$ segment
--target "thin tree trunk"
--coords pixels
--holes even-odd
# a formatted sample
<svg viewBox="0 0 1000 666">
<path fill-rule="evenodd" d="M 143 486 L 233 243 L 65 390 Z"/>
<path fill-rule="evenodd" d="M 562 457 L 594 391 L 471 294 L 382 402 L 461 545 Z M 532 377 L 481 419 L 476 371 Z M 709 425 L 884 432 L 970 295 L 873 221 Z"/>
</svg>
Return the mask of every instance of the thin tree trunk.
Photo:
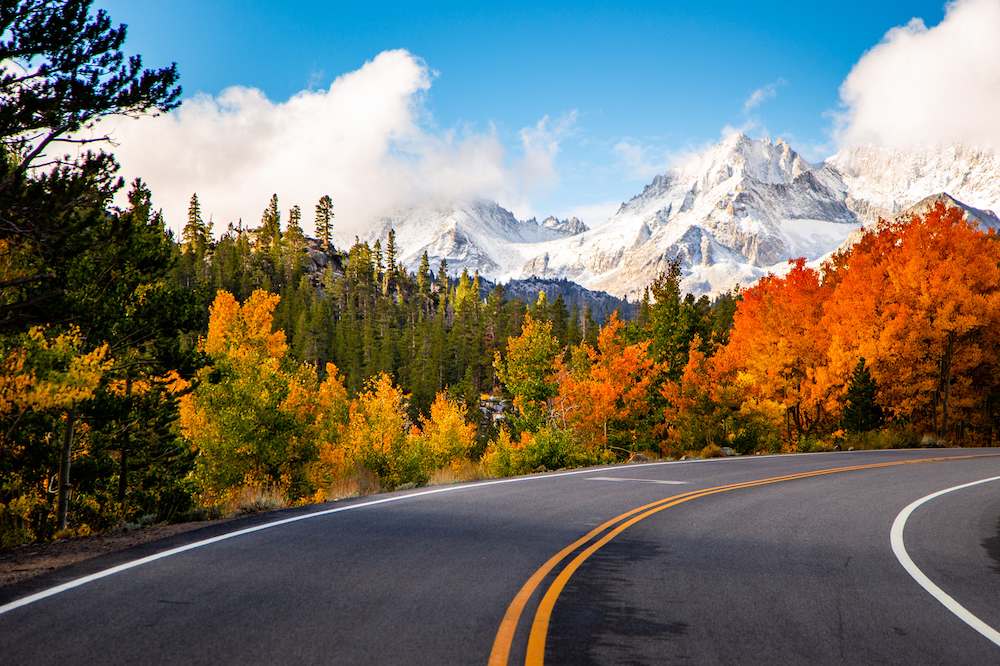
<svg viewBox="0 0 1000 666">
<path fill-rule="evenodd" d="M 72 459 L 72 444 L 76 415 L 76 406 L 74 405 L 67 414 L 64 432 L 59 477 L 58 502 L 57 506 L 58 530 L 61 531 L 67 528 L 68 498 L 70 487 L 70 470 Z"/>
<path fill-rule="evenodd" d="M 952 332 L 949 337 L 944 358 L 942 362 L 943 396 L 943 407 L 941 432 L 939 438 L 946 438 L 948 430 L 948 412 L 949 406 L 950 384 L 951 364 L 954 353 L 955 345 L 955 337 Z"/>
<path fill-rule="evenodd" d="M 132 382 L 130 374 L 126 373 L 125 394 L 129 409 L 129 419 L 124 428 L 122 444 L 120 450 L 120 464 L 118 490 L 117 499 L 119 503 L 124 503 L 127 491 L 128 463 L 128 455 L 130 447 L 131 413 L 131 406 L 130 399 L 132 391 Z"/>
<path fill-rule="evenodd" d="M 933 424 L 934 431 L 936 435 L 940 436 L 940 431 L 938 427 L 938 406 L 940 402 L 940 390 L 935 390 L 934 395 L 932 406 Z"/>
</svg>

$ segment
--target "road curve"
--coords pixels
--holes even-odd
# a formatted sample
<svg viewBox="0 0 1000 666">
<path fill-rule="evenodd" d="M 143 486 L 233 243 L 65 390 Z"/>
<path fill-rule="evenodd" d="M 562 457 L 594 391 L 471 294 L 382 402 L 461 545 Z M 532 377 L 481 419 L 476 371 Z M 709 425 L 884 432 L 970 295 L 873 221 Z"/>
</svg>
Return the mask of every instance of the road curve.
<svg viewBox="0 0 1000 666">
<path fill-rule="evenodd" d="M 198 531 L 97 559 L 0 591 L 0 664 L 24 664 L 53 659 L 72 664 L 190 663 L 497 664 L 861 664 L 1000 664 L 1000 647 L 929 593 L 898 560 L 889 536 L 903 509 L 935 492 L 1000 476 L 998 451 L 951 449 L 772 456 L 599 468 L 413 491 L 289 510 Z M 934 497 L 911 509 L 898 536 L 915 569 L 986 627 L 1000 630 L 1000 482 L 985 481 Z"/>
</svg>

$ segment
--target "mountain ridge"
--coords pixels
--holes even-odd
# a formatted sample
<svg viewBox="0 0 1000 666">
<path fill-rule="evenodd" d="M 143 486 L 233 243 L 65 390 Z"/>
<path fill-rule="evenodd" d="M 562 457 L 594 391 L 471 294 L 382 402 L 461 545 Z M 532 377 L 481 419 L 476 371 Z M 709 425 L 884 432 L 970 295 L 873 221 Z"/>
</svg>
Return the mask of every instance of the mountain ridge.
<svg viewBox="0 0 1000 666">
<path fill-rule="evenodd" d="M 402 264 L 415 271 L 425 250 L 434 267 L 445 258 L 451 271 L 474 270 L 493 282 L 533 278 L 570 280 L 590 289 L 633 300 L 678 256 L 682 265 L 681 289 L 696 295 L 729 292 L 737 283 L 746 286 L 769 272 L 782 273 L 790 259 L 802 256 L 815 263 L 843 245 L 852 233 L 882 217 L 889 219 L 932 196 L 944 196 L 983 217 L 988 226 L 997 226 L 995 210 L 1000 209 L 1000 158 L 992 150 L 956 145 L 895 149 L 869 144 L 846 148 L 817 165 L 810 164 L 782 139 L 752 139 L 736 133 L 701 154 L 656 177 L 605 222 L 590 229 L 576 218 L 520 221 L 496 202 L 479 199 L 463 202 L 425 202 L 381 216 L 364 235 L 364 240 L 383 238 L 394 228 Z"/>
</svg>

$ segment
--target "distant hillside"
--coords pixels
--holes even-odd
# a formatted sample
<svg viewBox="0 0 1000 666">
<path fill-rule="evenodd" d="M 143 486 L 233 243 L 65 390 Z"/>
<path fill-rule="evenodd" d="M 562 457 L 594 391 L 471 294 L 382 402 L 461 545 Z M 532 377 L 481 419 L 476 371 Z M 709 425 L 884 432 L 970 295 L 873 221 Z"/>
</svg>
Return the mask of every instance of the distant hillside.
<svg viewBox="0 0 1000 666">
<path fill-rule="evenodd" d="M 586 307 L 590 307 L 595 321 L 604 321 L 613 312 L 617 310 L 622 320 L 630 320 L 635 318 L 638 312 L 638 303 L 624 300 L 610 295 L 602 291 L 592 291 L 566 279 L 528 278 L 503 283 L 507 300 L 517 298 L 530 305 L 537 301 L 539 292 L 544 291 L 550 303 L 561 295 L 569 312 L 575 303 L 582 315 Z"/>
</svg>

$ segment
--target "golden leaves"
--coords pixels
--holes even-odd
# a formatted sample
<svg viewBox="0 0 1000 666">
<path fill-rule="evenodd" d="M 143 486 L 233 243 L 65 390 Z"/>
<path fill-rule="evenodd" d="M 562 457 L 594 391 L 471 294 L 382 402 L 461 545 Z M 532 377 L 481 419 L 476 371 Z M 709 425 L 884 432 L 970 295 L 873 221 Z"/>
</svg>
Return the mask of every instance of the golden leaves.
<svg viewBox="0 0 1000 666">
<path fill-rule="evenodd" d="M 22 345 L 10 351 L 0 363 L 0 413 L 28 410 L 67 409 L 74 404 L 91 397 L 105 372 L 111 367 L 113 361 L 107 358 L 108 345 L 103 345 L 86 354 L 81 354 L 82 340 L 79 330 L 75 327 L 54 337 L 49 337 L 47 328 L 34 327 L 21 339 Z"/>
</svg>

